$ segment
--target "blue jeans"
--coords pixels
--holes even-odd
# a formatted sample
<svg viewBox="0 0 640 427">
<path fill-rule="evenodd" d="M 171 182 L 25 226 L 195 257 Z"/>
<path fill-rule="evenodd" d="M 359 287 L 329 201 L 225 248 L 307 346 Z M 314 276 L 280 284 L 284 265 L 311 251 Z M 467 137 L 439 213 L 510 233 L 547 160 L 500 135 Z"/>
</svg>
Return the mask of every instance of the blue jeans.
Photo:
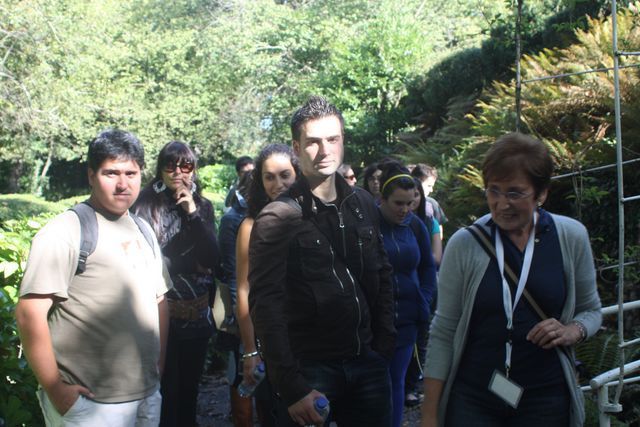
<svg viewBox="0 0 640 427">
<path fill-rule="evenodd" d="M 388 361 L 373 351 L 369 350 L 364 354 L 354 359 L 339 361 L 300 361 L 300 370 L 310 387 L 326 395 L 330 402 L 330 420 L 336 422 L 338 426 L 389 427 L 391 423 L 391 390 Z M 287 405 L 280 399 L 278 406 L 278 426 L 299 426 L 289 417 Z M 325 425 L 329 426 L 329 419 Z"/>
<path fill-rule="evenodd" d="M 544 391 L 536 391 L 528 394 L 526 389 L 516 410 L 505 404 L 499 407 L 489 405 L 477 398 L 478 390 L 471 390 L 469 386 L 459 383 L 455 383 L 449 397 L 445 422 L 446 427 L 469 427 L 471 419 L 473 427 L 565 427 L 569 425 L 570 397 L 567 388 L 562 386 L 553 388 L 548 388 Z M 493 393 L 488 390 L 484 390 L 483 393 Z"/>
</svg>

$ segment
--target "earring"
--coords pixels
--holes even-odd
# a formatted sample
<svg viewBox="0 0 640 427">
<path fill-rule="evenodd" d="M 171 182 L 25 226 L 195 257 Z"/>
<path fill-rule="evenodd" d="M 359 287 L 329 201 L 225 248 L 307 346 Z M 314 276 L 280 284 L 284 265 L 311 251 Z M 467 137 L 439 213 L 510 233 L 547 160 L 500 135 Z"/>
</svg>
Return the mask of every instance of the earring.
<svg viewBox="0 0 640 427">
<path fill-rule="evenodd" d="M 196 184 L 194 183 L 196 182 L 192 182 L 191 185 L 191 186 L 190 190 L 192 194 L 196 192 L 197 188 Z"/>
<path fill-rule="evenodd" d="M 542 201 L 538 200 L 537 203 L 537 207 L 539 207 L 539 209 L 542 205 L 543 204 Z"/>
<path fill-rule="evenodd" d="M 161 180 L 157 181 L 152 185 L 153 190 L 157 193 L 159 193 L 163 192 L 166 188 L 166 187 L 165 183 Z"/>
</svg>

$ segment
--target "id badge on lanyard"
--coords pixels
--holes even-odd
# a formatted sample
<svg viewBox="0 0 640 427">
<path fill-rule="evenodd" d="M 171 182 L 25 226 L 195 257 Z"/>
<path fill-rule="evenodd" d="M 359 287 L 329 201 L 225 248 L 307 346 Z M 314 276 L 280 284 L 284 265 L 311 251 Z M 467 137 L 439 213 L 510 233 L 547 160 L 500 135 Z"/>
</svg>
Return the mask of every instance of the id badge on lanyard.
<svg viewBox="0 0 640 427">
<path fill-rule="evenodd" d="M 537 212 L 535 212 L 533 219 L 533 227 L 527 242 L 521 273 L 517 285 L 515 298 L 512 303 L 511 290 L 504 273 L 504 246 L 499 231 L 496 231 L 496 257 L 502 280 L 502 287 L 503 303 L 507 324 L 508 337 L 505 346 L 505 373 L 495 370 L 489 384 L 489 389 L 513 408 L 517 408 L 518 404 L 523 392 L 523 388 L 519 385 L 509 378 L 511 366 L 513 321 L 514 312 L 523 292 L 528 278 L 533 256 L 535 236 L 535 231 L 537 220 Z"/>
</svg>

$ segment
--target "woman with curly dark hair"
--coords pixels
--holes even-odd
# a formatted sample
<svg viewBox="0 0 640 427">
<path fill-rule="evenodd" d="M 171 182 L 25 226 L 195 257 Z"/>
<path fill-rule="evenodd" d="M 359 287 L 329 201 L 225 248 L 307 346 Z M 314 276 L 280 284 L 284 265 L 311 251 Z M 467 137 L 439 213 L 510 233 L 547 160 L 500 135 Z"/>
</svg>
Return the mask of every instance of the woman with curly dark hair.
<svg viewBox="0 0 640 427">
<path fill-rule="evenodd" d="M 286 191 L 301 175 L 298 164 L 298 160 L 289 146 L 281 144 L 270 144 L 261 151 L 255 160 L 255 167 L 248 197 L 248 214 L 239 227 L 236 243 L 236 275 L 237 297 L 237 316 L 243 349 L 242 362 L 242 374 L 244 382 L 254 384 L 253 371 L 261 361 L 256 346 L 253 324 L 249 312 L 249 304 L 248 300 L 249 288 L 248 274 L 249 266 L 249 241 L 255 218 L 265 206 Z M 261 425 L 266 426 L 271 421 L 268 414 L 264 413 L 266 408 L 258 400 L 256 406 Z"/>
<path fill-rule="evenodd" d="M 155 177 L 142 191 L 132 210 L 151 224 L 162 250 L 164 261 L 173 283 L 173 289 L 167 293 L 170 313 L 169 333 L 165 369 L 161 380 L 162 405 L 160 426 L 195 426 L 198 383 L 202 373 L 209 339 L 213 331 L 213 326 L 210 305 L 214 285 L 213 272 L 218 258 L 213 207 L 210 201 L 201 196 L 197 183 L 196 169 L 197 161 L 195 154 L 189 146 L 179 141 L 174 141 L 165 145 L 159 152 Z"/>
</svg>

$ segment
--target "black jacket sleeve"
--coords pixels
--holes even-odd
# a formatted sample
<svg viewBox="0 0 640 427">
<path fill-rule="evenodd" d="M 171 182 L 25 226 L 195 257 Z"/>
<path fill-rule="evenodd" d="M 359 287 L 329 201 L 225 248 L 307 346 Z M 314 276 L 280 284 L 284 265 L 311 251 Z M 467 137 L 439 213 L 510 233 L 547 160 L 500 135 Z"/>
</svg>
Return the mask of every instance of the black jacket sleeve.
<svg viewBox="0 0 640 427">
<path fill-rule="evenodd" d="M 288 406 L 298 401 L 312 390 L 298 370 L 298 363 L 291 351 L 285 314 L 287 267 L 287 255 L 289 251 L 289 244 L 294 234 L 292 230 L 300 227 L 301 215 L 284 202 L 276 201 L 265 207 L 256 220 L 251 233 L 249 255 L 250 262 L 249 275 L 250 290 L 249 299 L 251 316 L 263 356 L 267 364 L 267 371 L 270 381 Z"/>
</svg>

